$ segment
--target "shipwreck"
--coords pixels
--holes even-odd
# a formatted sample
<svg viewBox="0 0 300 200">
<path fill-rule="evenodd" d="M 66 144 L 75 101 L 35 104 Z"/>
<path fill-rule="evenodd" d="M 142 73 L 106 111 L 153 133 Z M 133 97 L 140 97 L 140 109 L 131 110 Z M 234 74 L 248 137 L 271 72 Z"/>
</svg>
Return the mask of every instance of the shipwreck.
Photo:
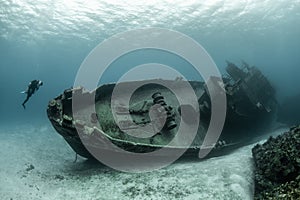
<svg viewBox="0 0 300 200">
<path fill-rule="evenodd" d="M 148 83 L 147 80 L 118 83 L 122 85 L 130 85 L 146 83 L 135 91 L 130 101 L 129 108 L 124 107 L 120 102 L 112 103 L 112 95 L 115 85 L 114 83 L 102 85 L 92 91 L 87 91 L 82 87 L 67 89 L 60 95 L 49 102 L 47 110 L 48 117 L 54 128 L 67 142 L 76 153 L 86 158 L 94 158 L 89 149 L 96 149 L 100 151 L 110 151 L 106 144 L 105 139 L 119 147 L 123 151 L 114 150 L 116 154 L 125 151 L 140 153 L 151 152 L 161 148 L 179 149 L 183 147 L 175 143 L 169 144 L 176 134 L 181 123 L 189 124 L 198 123 L 197 132 L 191 144 L 187 148 L 184 155 L 196 155 L 201 147 L 210 121 L 211 114 L 210 95 L 204 82 L 200 81 L 185 81 L 190 85 L 196 94 L 199 110 L 195 110 L 191 105 L 179 105 L 175 95 L 167 88 L 161 85 Z M 222 79 L 227 100 L 226 118 L 222 132 L 217 142 L 211 145 L 212 150 L 208 156 L 218 156 L 251 142 L 257 137 L 261 136 L 271 125 L 275 118 L 277 110 L 277 102 L 275 96 L 275 91 L 265 76 L 255 67 L 250 67 L 245 63 L 240 67 L 228 62 L 226 69 L 227 73 Z M 76 111 L 76 116 L 82 117 L 75 119 L 72 103 L 74 96 L 87 100 Z M 141 131 L 140 127 L 148 126 L 157 133 L 147 137 L 139 137 L 139 134 L 145 136 L 146 128 Z M 161 82 L 175 85 L 184 80 L 160 80 Z M 189 113 L 185 121 L 181 121 L 182 108 Z M 218 81 L 211 77 L 212 83 L 218 85 Z M 201 117 L 199 122 L 193 119 L 200 115 Z M 163 113 L 165 117 L 162 121 L 159 113 Z M 126 134 L 127 129 L 133 134 Z"/>
</svg>

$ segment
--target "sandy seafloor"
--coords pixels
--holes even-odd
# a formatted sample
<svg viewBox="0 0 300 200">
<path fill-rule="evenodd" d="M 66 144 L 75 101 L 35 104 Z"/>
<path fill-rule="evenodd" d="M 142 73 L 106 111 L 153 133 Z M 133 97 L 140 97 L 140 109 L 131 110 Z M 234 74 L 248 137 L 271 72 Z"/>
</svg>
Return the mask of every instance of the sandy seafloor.
<svg viewBox="0 0 300 200">
<path fill-rule="evenodd" d="M 28 125 L 0 129 L 0 199 L 7 200 L 52 199 L 58 200 L 63 199 L 107 200 L 112 199 L 188 199 L 236 200 L 239 199 L 243 200 L 252 199 L 254 190 L 253 177 L 253 163 L 251 155 L 252 144 L 241 148 L 228 155 L 210 159 L 200 162 L 196 160 L 182 160 L 174 163 L 168 167 L 155 171 L 147 173 L 126 173 L 113 170 L 101 164 L 89 162 L 80 157 L 76 163 L 74 163 L 75 154 L 61 137 L 54 130 L 49 124 L 36 126 Z M 284 131 L 284 128 L 270 133 L 276 135 Z"/>
</svg>

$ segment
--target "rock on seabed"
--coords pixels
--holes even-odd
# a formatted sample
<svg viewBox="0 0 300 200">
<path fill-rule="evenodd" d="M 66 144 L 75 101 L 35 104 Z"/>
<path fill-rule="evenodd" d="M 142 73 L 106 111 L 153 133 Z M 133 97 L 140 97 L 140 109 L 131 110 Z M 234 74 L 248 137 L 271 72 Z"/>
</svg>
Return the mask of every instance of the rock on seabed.
<svg viewBox="0 0 300 200">
<path fill-rule="evenodd" d="M 288 132 L 283 133 L 275 138 L 271 137 L 263 144 L 257 144 L 252 150 L 252 152 L 255 164 L 255 199 L 285 199 L 283 200 L 292 199 L 300 199 L 300 125 L 291 128 Z"/>
</svg>

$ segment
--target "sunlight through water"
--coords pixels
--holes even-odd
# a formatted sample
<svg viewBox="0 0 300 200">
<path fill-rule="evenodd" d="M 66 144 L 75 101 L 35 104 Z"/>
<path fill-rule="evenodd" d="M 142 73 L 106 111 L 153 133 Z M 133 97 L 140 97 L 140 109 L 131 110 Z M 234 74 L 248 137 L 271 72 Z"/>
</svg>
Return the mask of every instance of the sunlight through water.
<svg viewBox="0 0 300 200">
<path fill-rule="evenodd" d="M 48 1 L 38 0 L 8 0 L 1 3 L 0 13 L 1 37 L 12 40 L 30 41 L 33 37 L 43 39 L 59 35 L 65 38 L 73 37 L 77 37 L 84 40 L 90 40 L 96 36 L 107 37 L 119 32 L 125 31 L 130 29 L 155 26 L 156 27 L 172 28 L 181 31 L 193 31 L 197 30 L 203 34 L 210 34 L 229 28 L 234 28 L 238 31 L 247 31 L 251 30 L 264 31 L 282 25 L 287 26 L 286 21 L 289 19 L 282 17 L 289 12 L 296 12 L 299 8 L 299 0 L 288 1 L 254 0 L 210 0 L 205 1 L 189 0 L 162 0 L 140 1 L 136 0 L 132 1 L 116 0 L 91 0 L 87 1 L 79 0 L 65 0 L 61 1 L 57 0 Z"/>
</svg>

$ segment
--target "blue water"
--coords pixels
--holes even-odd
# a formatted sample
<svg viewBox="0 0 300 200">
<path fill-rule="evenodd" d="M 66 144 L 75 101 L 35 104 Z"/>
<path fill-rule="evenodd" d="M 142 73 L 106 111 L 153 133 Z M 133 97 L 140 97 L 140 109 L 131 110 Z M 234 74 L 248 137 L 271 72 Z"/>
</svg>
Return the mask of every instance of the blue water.
<svg viewBox="0 0 300 200">
<path fill-rule="evenodd" d="M 219 68 L 223 73 L 226 59 L 240 64 L 242 59 L 250 64 L 258 66 L 271 81 L 277 90 L 280 99 L 298 92 L 300 87 L 297 83 L 300 72 L 300 25 L 300 0 L 283 1 L 261 0 L 236 1 L 228 0 L 192 1 L 174 0 L 147 1 L 97 0 L 84 1 L 76 0 L 52 1 L 7 0 L 1 1 L 0 16 L 0 85 L 1 92 L 0 110 L 2 122 L 30 122 L 38 120 L 46 120 L 45 109 L 48 101 L 73 84 L 78 69 L 83 60 L 96 45 L 117 33 L 132 29 L 150 27 L 158 27 L 172 29 L 186 34 L 201 44 L 211 56 Z M 25 96 L 19 93 L 26 88 L 28 83 L 31 79 L 42 79 L 45 84 L 28 102 L 28 109 L 24 111 L 21 104 Z"/>
<path fill-rule="evenodd" d="M 252 199 L 253 191 L 253 174 L 251 155 L 251 146 L 245 147 L 233 154 L 225 157 L 208 160 L 204 162 L 178 163 L 170 166 L 166 169 L 145 175 L 128 174 L 111 171 L 103 167 L 94 171 L 86 168 L 82 159 L 77 163 L 72 163 L 75 154 L 49 124 L 46 114 L 48 101 L 60 94 L 63 90 L 72 86 L 79 67 L 91 50 L 106 39 L 118 33 L 138 28 L 157 27 L 170 29 L 184 33 L 202 45 L 210 55 L 223 74 L 227 60 L 240 64 L 242 60 L 258 67 L 269 79 L 276 89 L 279 101 L 290 95 L 298 94 L 300 90 L 299 78 L 300 70 L 300 0 L 166 0 L 85 0 L 0 0 L 0 88 L 1 92 L 0 105 L 0 144 L 2 153 L 0 157 L 0 194 L 6 199 L 128 199 L 133 199 L 134 186 L 139 188 L 135 199 L 161 198 L 167 194 L 166 199 L 172 199 L 178 195 L 184 199 Z M 142 51 L 128 55 L 127 59 L 115 61 L 119 64 L 107 71 L 107 75 L 103 82 L 110 82 L 118 78 L 117 74 L 125 71 L 134 65 L 155 61 L 159 63 L 169 65 L 183 73 L 189 64 L 175 56 L 157 51 Z M 21 93 L 32 79 L 41 79 L 45 83 L 28 102 L 25 111 L 21 105 L 26 96 Z M 188 71 L 187 76 L 191 79 L 198 78 Z M 26 170 L 31 164 L 36 167 L 30 171 Z M 64 175 L 64 180 L 57 179 L 57 175 Z M 182 192 L 176 195 L 176 191 Z"/>
</svg>

